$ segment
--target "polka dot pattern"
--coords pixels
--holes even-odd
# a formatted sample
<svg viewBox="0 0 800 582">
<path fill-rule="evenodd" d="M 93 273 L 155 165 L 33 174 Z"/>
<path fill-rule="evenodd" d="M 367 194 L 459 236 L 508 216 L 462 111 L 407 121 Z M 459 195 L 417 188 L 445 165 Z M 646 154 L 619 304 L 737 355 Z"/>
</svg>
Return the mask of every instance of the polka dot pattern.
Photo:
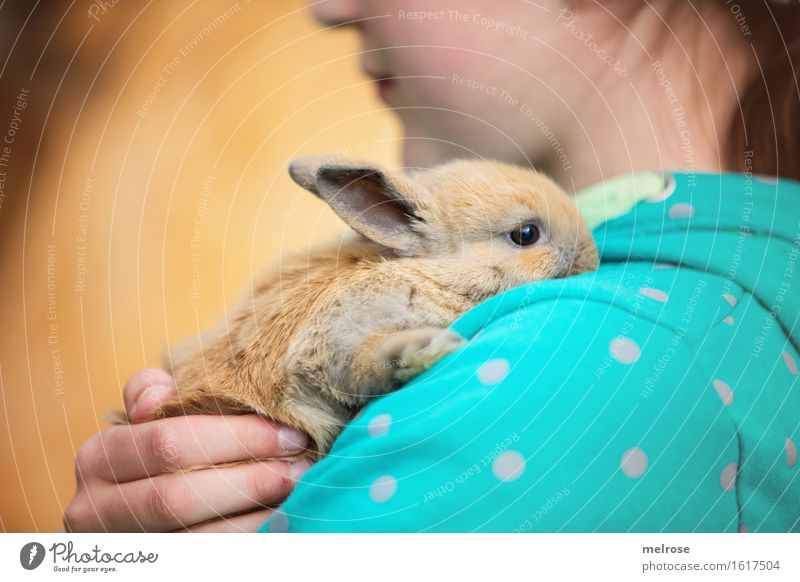
<svg viewBox="0 0 800 582">
<path fill-rule="evenodd" d="M 798 374 L 798 366 L 795 360 L 791 354 L 787 351 L 782 351 L 782 358 L 787 368 L 792 375 L 797 376 Z"/>
<path fill-rule="evenodd" d="M 787 466 L 792 469 L 797 463 L 798 455 L 798 451 L 797 447 L 791 438 L 786 437 L 785 442 L 785 449 Z"/>
<path fill-rule="evenodd" d="M 720 475 L 719 482 L 723 490 L 730 491 L 735 488 L 738 468 L 737 463 L 733 462 L 725 466 Z"/>
<path fill-rule="evenodd" d="M 713 386 L 715 390 L 719 396 L 725 406 L 730 406 L 733 402 L 734 397 L 733 392 L 730 386 L 725 382 L 716 378 L 713 382 Z"/>
<path fill-rule="evenodd" d="M 629 478 L 634 479 L 641 477 L 647 469 L 649 464 L 649 460 L 645 451 L 637 446 L 624 452 L 620 460 L 620 467 L 624 475 Z"/>
<path fill-rule="evenodd" d="M 668 299 L 668 295 L 664 291 L 654 288 L 648 287 L 644 287 L 640 289 L 641 293 L 647 297 L 659 302 L 666 302 Z"/>
<path fill-rule="evenodd" d="M 389 475 L 385 475 L 380 477 L 374 481 L 369 490 L 369 496 L 372 501 L 376 503 L 384 503 L 391 499 L 395 495 L 397 488 L 397 482 L 395 478 Z"/>
<path fill-rule="evenodd" d="M 734 308 L 737 304 L 738 301 L 737 301 L 736 297 L 729 293 L 727 293 L 722 295 L 723 299 Z"/>
<path fill-rule="evenodd" d="M 626 364 L 633 364 L 640 358 L 641 352 L 640 348 L 636 342 L 628 338 L 622 337 L 617 337 L 611 341 L 609 348 L 609 352 L 612 357 L 621 363 Z"/>
<path fill-rule="evenodd" d="M 480 366 L 477 372 L 478 380 L 485 385 L 494 385 L 503 381 L 509 373 L 510 365 L 506 359 L 499 358 L 497 359 L 490 360 Z"/>
<path fill-rule="evenodd" d="M 734 176 L 702 178 L 690 193 L 683 189 L 688 177 L 677 175 L 678 191 L 657 204 L 637 204 L 626 218 L 599 227 L 606 258 L 624 262 L 633 248 L 632 264 L 605 265 L 595 278 L 575 280 L 577 291 L 568 296 L 536 286 L 510 292 L 503 299 L 472 311 L 456 327 L 472 337 L 472 331 L 488 325 L 465 362 L 444 374 L 422 378 L 424 385 L 372 402 L 359 421 L 346 428 L 336 450 L 341 471 L 311 470 L 283 507 L 283 512 L 265 531 L 436 529 L 438 523 L 457 531 L 536 530 L 537 510 L 555 530 L 663 529 L 665 512 L 675 527 L 698 531 L 719 524 L 734 532 L 785 531 L 795 526 L 796 501 L 800 495 L 800 431 L 796 429 L 798 409 L 794 391 L 800 380 L 800 350 L 796 349 L 794 288 L 778 288 L 786 263 L 787 241 L 795 234 L 792 221 L 774 221 L 768 204 L 779 198 L 754 194 L 758 209 L 748 219 L 758 239 L 740 244 L 741 204 L 742 183 Z M 541 353 L 517 329 L 536 330 L 551 309 L 550 299 L 592 303 L 581 326 L 569 326 L 569 337 L 557 336 Z M 669 208 L 680 202 L 698 202 L 692 219 L 670 220 Z M 487 509 L 501 508 L 486 519 L 480 512 L 453 511 L 473 504 L 478 496 Z M 783 311 L 763 328 L 777 289 L 781 291 Z M 418 444 L 446 452 L 432 462 L 419 454 Z M 342 503 L 315 503 L 324 489 Z M 646 214 L 658 223 L 642 231 L 639 219 Z M 663 184 L 656 182 L 644 195 L 657 197 Z M 601 453 L 584 458 L 590 452 L 582 441 L 592 442 Z M 796 200 L 800 186 L 786 183 L 796 190 L 779 199 Z M 730 271 L 732 253 L 737 253 L 737 272 Z M 753 452 L 752 465 L 737 466 Z M 500 511 L 511 503 L 521 511 Z"/>
<path fill-rule="evenodd" d="M 677 203 L 670 207 L 669 212 L 669 217 L 672 219 L 684 219 L 693 217 L 695 213 L 695 210 L 693 206 L 687 203 Z"/>
<path fill-rule="evenodd" d="M 390 429 L 392 421 L 391 415 L 387 414 L 380 414 L 371 419 L 367 426 L 368 433 L 371 438 L 382 436 L 388 433 Z"/>
<path fill-rule="evenodd" d="M 492 470 L 496 478 L 504 482 L 511 481 L 518 479 L 524 472 L 526 464 L 524 458 L 519 452 L 513 451 L 507 451 L 496 458 L 493 464 Z"/>
</svg>

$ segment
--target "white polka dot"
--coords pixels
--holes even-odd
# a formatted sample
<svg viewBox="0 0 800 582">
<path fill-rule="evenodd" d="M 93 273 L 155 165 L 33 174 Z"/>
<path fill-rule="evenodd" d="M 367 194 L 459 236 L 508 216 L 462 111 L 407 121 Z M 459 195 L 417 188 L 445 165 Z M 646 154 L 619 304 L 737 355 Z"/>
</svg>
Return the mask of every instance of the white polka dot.
<svg viewBox="0 0 800 582">
<path fill-rule="evenodd" d="M 373 418 L 368 424 L 368 434 L 372 437 L 378 437 L 387 434 L 390 430 L 392 419 L 391 415 L 387 414 L 380 414 Z"/>
<path fill-rule="evenodd" d="M 284 512 L 280 510 L 278 510 L 273 513 L 271 518 L 269 522 L 268 529 L 271 533 L 284 533 L 288 532 L 289 523 L 288 518 Z"/>
<path fill-rule="evenodd" d="M 798 454 L 797 448 L 792 439 L 787 437 L 785 441 L 786 461 L 789 468 L 791 468 L 795 466 L 797 462 Z"/>
<path fill-rule="evenodd" d="M 722 401 L 724 405 L 729 406 L 732 404 L 734 397 L 733 392 L 730 386 L 725 382 L 716 378 L 713 382 L 713 386 Z"/>
<path fill-rule="evenodd" d="M 744 525 L 740 525 L 738 530 L 740 534 L 741 533 L 749 533 L 749 529 Z"/>
<path fill-rule="evenodd" d="M 659 263 L 654 265 L 654 269 L 660 270 L 673 269 L 677 268 L 677 265 L 670 263 Z"/>
<path fill-rule="evenodd" d="M 665 292 L 658 289 L 653 288 L 649 287 L 640 288 L 640 292 L 646 296 L 656 301 L 662 302 L 666 302 L 668 300 L 668 296 Z"/>
<path fill-rule="evenodd" d="M 508 361 L 501 358 L 490 360 L 480 366 L 477 372 L 477 376 L 480 382 L 485 385 L 491 385 L 499 383 L 505 379 L 509 372 L 510 366 Z"/>
<path fill-rule="evenodd" d="M 624 474 L 628 477 L 634 479 L 642 476 L 648 467 L 649 461 L 646 453 L 642 448 L 634 447 L 624 452 L 620 461 L 620 466 Z"/>
<path fill-rule="evenodd" d="M 612 357 L 623 364 L 634 364 L 640 357 L 641 351 L 638 345 L 632 340 L 622 337 L 617 337 L 610 343 L 609 352 Z"/>
<path fill-rule="evenodd" d="M 719 483 L 722 488 L 727 491 L 734 489 L 736 482 L 738 468 L 737 463 L 734 462 L 727 465 L 720 474 Z"/>
<path fill-rule="evenodd" d="M 736 297 L 729 293 L 727 293 L 722 295 L 723 299 L 732 306 L 736 306 L 738 301 L 737 301 Z"/>
<path fill-rule="evenodd" d="M 685 203 L 677 203 L 670 207 L 669 214 L 670 218 L 674 219 L 678 219 L 689 218 L 693 217 L 695 213 L 695 209 L 692 205 Z"/>
<path fill-rule="evenodd" d="M 778 183 L 778 179 L 776 176 L 758 175 L 754 175 L 755 179 L 765 184 L 774 185 Z"/>
<path fill-rule="evenodd" d="M 507 451 L 496 458 L 493 464 L 493 472 L 496 478 L 502 481 L 512 481 L 517 479 L 523 474 L 526 465 L 523 456 L 519 453 L 515 451 Z"/>
<path fill-rule="evenodd" d="M 395 478 L 388 475 L 380 477 L 374 481 L 370 488 L 369 495 L 372 501 L 376 503 L 384 503 L 393 497 L 397 489 L 397 482 Z"/>
<path fill-rule="evenodd" d="M 724 323 L 730 326 L 733 326 L 735 322 L 732 316 L 727 316 L 722 320 L 723 322 Z"/>
<path fill-rule="evenodd" d="M 663 201 L 670 197 L 674 192 L 676 188 L 676 182 L 673 176 L 665 176 L 664 181 L 665 182 L 664 187 L 661 191 L 645 199 L 647 202 L 654 203 Z"/>
<path fill-rule="evenodd" d="M 798 366 L 791 354 L 787 351 L 782 351 L 782 357 L 784 362 L 788 369 L 791 374 L 797 376 L 798 374 Z"/>
</svg>

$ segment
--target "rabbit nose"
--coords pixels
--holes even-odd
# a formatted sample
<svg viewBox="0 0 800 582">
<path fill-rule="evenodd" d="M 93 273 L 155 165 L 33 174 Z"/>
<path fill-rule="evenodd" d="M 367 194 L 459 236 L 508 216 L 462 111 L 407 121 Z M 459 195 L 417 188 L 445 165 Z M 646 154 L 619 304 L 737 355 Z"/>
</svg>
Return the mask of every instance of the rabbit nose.
<svg viewBox="0 0 800 582">
<path fill-rule="evenodd" d="M 561 265 L 561 273 L 560 277 L 568 277 L 580 274 L 586 271 L 586 266 L 582 259 L 585 249 L 585 243 L 575 240 L 572 244 L 566 245 L 563 249 Z"/>
<path fill-rule="evenodd" d="M 566 276 L 572 276 L 595 270 L 599 263 L 599 259 L 596 247 L 592 238 L 577 240 L 565 253 L 568 265 Z"/>
</svg>

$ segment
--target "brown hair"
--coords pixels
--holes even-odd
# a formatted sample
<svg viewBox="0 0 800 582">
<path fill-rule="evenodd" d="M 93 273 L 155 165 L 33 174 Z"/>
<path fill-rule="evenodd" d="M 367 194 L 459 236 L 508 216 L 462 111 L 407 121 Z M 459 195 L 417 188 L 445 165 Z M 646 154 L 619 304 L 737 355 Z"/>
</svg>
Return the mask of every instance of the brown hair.
<svg viewBox="0 0 800 582">
<path fill-rule="evenodd" d="M 742 160 L 752 151 L 752 171 L 756 173 L 800 179 L 800 87 L 797 82 L 800 65 L 800 3 L 758 0 L 736 0 L 741 8 L 740 22 L 747 22 L 750 33 L 747 38 L 751 44 L 754 67 L 744 91 L 740 96 L 740 107 L 735 114 L 729 130 L 730 144 L 728 155 L 732 168 L 742 170 Z"/>
<path fill-rule="evenodd" d="M 681 20 L 704 17 L 701 12 L 713 13 L 717 17 L 731 19 L 732 24 L 739 26 L 741 38 L 751 56 L 747 64 L 750 72 L 743 89 L 737 95 L 738 105 L 722 137 L 725 144 L 720 152 L 725 168 L 731 171 L 786 177 L 800 180 L 800 84 L 797 77 L 800 72 L 800 0 L 705 0 L 695 3 L 685 0 L 669 0 L 657 5 L 652 1 L 630 2 L 626 0 L 614 4 L 602 2 L 604 9 L 621 22 L 629 22 L 644 10 L 653 10 L 659 13 L 665 24 L 662 34 L 653 40 L 654 54 L 663 49 L 673 23 Z M 571 0 L 574 7 L 601 4 L 600 0 Z"/>
<path fill-rule="evenodd" d="M 729 123 L 720 154 L 727 170 L 800 179 L 800 91 L 797 74 L 800 63 L 800 4 L 795 0 L 716 0 L 696 7 L 683 0 L 674 0 L 667 10 L 667 20 L 686 18 L 688 11 L 703 9 L 716 11 L 719 18 L 728 18 L 739 27 L 740 37 L 751 56 L 746 62 L 750 71 L 743 89 L 737 94 L 738 104 Z"/>
</svg>

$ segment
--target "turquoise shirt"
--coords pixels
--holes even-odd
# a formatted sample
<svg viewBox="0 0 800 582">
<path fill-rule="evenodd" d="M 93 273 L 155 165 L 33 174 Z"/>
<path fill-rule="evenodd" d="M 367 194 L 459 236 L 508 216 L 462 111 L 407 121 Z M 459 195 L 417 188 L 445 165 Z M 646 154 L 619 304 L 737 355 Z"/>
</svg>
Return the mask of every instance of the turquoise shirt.
<svg viewBox="0 0 800 582">
<path fill-rule="evenodd" d="M 470 343 L 400 390 L 375 401 L 341 433 L 328 457 L 313 466 L 261 531 L 560 532 L 673 532 L 800 531 L 800 391 L 796 332 L 800 307 L 800 183 L 744 175 L 676 174 L 665 176 L 644 174 L 608 182 L 579 196 L 577 202 L 592 228 L 602 259 L 597 273 L 521 286 L 478 305 L 452 325 Z"/>
</svg>

